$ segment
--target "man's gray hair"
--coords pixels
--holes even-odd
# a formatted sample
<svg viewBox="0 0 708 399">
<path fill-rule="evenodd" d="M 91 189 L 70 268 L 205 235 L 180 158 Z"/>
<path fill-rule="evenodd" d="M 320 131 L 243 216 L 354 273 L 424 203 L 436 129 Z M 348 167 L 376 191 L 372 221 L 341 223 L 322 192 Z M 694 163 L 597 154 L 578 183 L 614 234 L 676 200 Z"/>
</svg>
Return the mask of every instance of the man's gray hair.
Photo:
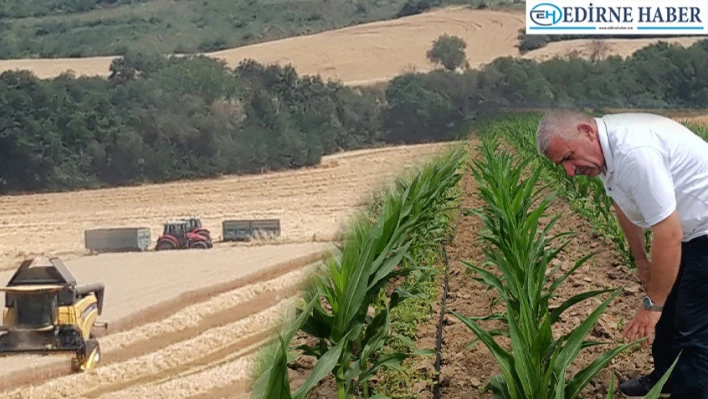
<svg viewBox="0 0 708 399">
<path fill-rule="evenodd" d="M 549 148 L 552 138 L 556 137 L 564 139 L 572 139 L 577 138 L 578 134 L 577 126 L 581 123 L 587 123 L 592 124 L 594 118 L 580 111 L 565 109 L 554 109 L 546 113 L 541 120 L 536 131 L 536 142 L 537 150 L 540 155 L 545 155 Z"/>
</svg>

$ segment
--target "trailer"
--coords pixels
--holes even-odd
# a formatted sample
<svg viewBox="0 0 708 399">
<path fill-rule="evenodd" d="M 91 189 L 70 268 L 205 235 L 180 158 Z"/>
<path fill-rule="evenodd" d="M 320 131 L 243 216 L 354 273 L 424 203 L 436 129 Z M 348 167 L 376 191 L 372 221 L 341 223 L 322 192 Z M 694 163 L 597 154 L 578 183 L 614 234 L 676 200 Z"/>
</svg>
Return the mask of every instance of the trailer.
<svg viewBox="0 0 708 399">
<path fill-rule="evenodd" d="M 256 219 L 254 220 L 227 220 L 222 222 L 222 236 L 223 241 L 249 241 L 254 238 L 267 239 L 280 236 L 281 232 L 280 219 Z"/>
<path fill-rule="evenodd" d="M 101 228 L 84 230 L 85 246 L 91 253 L 112 252 L 145 251 L 149 249 L 151 241 L 150 227 L 118 227 L 114 228 Z"/>
</svg>

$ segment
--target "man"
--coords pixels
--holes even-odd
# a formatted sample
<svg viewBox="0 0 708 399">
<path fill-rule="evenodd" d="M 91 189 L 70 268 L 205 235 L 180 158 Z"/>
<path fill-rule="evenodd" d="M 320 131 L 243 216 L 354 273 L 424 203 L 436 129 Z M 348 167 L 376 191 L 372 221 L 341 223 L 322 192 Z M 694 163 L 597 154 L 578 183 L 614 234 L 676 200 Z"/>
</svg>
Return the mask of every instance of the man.
<svg viewBox="0 0 708 399">
<path fill-rule="evenodd" d="M 682 351 L 674 371 L 662 390 L 663 396 L 675 399 L 708 399 L 708 143 L 677 122 L 662 116 L 644 113 L 610 114 L 597 119 L 572 110 L 554 110 L 546 114 L 539 124 L 536 135 L 538 151 L 557 165 L 561 165 L 569 176 L 582 175 L 601 178 L 607 193 L 614 201 L 615 212 L 637 263 L 639 277 L 646 294 L 633 317 L 621 334 L 631 340 L 645 337 L 649 340 L 651 332 L 655 330 L 652 352 L 655 368 L 651 374 L 627 381 L 620 385 L 621 392 L 628 398 L 643 398 Z M 643 229 L 652 229 L 651 258 L 646 255 Z"/>
</svg>

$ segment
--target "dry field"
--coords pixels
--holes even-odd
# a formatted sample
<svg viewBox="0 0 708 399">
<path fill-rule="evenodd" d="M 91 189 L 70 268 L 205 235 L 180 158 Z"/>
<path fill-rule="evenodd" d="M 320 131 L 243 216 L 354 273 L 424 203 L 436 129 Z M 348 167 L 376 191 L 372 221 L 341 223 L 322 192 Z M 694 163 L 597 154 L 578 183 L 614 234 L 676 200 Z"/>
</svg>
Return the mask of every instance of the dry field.
<svg viewBox="0 0 708 399">
<path fill-rule="evenodd" d="M 620 39 L 602 40 L 582 39 L 548 43 L 545 47 L 524 54 L 522 58 L 542 61 L 550 59 L 557 56 L 564 57 L 573 54 L 586 58 L 591 57 L 596 51 L 602 58 L 612 56 L 628 57 L 638 50 L 649 45 L 662 41 L 687 47 L 698 41 L 707 39 L 704 37 L 683 37 L 651 39 Z"/>
<path fill-rule="evenodd" d="M 23 355 L 2 359 L 2 379 L 0 383 L 0 398 L 136 398 L 178 398 L 193 397 L 218 398 L 222 394 L 245 393 L 255 351 L 271 337 L 270 333 L 291 306 L 300 284 L 319 263 L 321 253 L 280 263 L 268 276 L 264 274 L 254 284 L 247 278 L 191 295 L 176 296 L 167 309 L 147 311 L 141 319 L 134 319 L 129 323 L 120 321 L 119 314 L 127 313 L 117 297 L 123 291 L 129 291 L 113 280 L 113 297 L 108 285 L 105 319 L 109 320 L 110 335 L 101 336 L 102 359 L 99 367 L 85 373 L 73 374 L 69 372 L 69 357 Z M 175 268 L 169 273 L 176 276 L 164 291 L 180 292 L 179 286 L 193 286 L 179 279 L 191 273 Z M 125 307 L 142 300 L 134 292 L 125 296 Z M 71 269 L 84 276 L 98 273 L 74 264 Z M 268 263 L 255 259 L 240 263 L 244 269 Z M 154 273 L 164 272 L 175 264 L 165 263 L 169 266 L 147 265 L 155 266 Z M 272 259 L 287 259 L 290 251 L 280 251 L 280 255 L 271 255 Z M 131 279 L 124 283 L 136 290 L 140 284 Z M 144 298 L 159 291 L 155 286 Z M 193 261 L 181 263 L 186 270 Z M 111 327 L 111 321 L 117 319 L 116 327 Z M 142 273 L 136 266 L 131 272 Z M 203 278 L 199 282 L 215 279 Z M 230 275 L 239 274 L 231 270 Z"/>
<path fill-rule="evenodd" d="M 394 20 L 370 23 L 309 35 L 268 42 L 215 52 L 206 54 L 226 61 L 229 66 L 236 66 L 243 58 L 251 58 L 264 63 L 290 63 L 302 74 L 321 74 L 323 78 L 339 79 L 348 84 L 359 84 L 387 80 L 407 69 L 413 67 L 421 71 L 433 68 L 425 58 L 425 53 L 436 38 L 443 33 L 457 34 L 467 41 L 467 49 L 470 65 L 474 67 L 498 57 L 517 54 L 515 49 L 517 30 L 524 26 L 524 14 L 519 12 L 488 11 L 454 7 Z M 114 57 L 94 57 L 96 58 L 11 60 L 0 60 L 0 71 L 11 69 L 30 69 L 41 77 L 53 77 L 70 68 L 78 75 L 108 76 L 110 63 Z"/>
<path fill-rule="evenodd" d="M 333 247 L 328 241 L 334 238 L 341 224 L 389 179 L 448 145 L 436 144 L 354 151 L 326 157 L 317 168 L 220 179 L 79 192 L 0 197 L 0 211 L 3 215 L 2 252 L 13 254 L 3 265 L 0 278 L 4 284 L 21 258 L 34 255 L 61 255 L 80 283 L 99 281 L 106 283 L 106 301 L 101 321 L 108 321 L 108 333 L 100 338 L 103 352 L 101 367 L 85 374 L 69 375 L 69 357 L 23 355 L 0 358 L 0 398 L 38 398 L 71 397 L 94 398 L 171 397 L 196 397 L 213 398 L 245 392 L 253 353 L 269 336 L 269 329 L 275 326 L 306 275 L 307 265 L 316 265 Z M 232 218 L 280 217 L 283 236 L 277 243 L 218 244 L 211 250 L 103 254 L 83 257 L 83 229 L 104 226 L 136 225 L 151 226 L 154 240 L 164 219 L 197 213 L 218 238 L 221 220 Z"/>
<path fill-rule="evenodd" d="M 471 67 L 476 68 L 504 56 L 519 56 L 516 47 L 518 30 L 524 27 L 525 19 L 523 11 L 475 10 L 463 7 L 449 7 L 395 20 L 375 22 L 319 33 L 213 52 L 206 55 L 224 60 L 230 66 L 235 66 L 246 57 L 265 63 L 292 64 L 300 74 L 318 74 L 327 79 L 339 80 L 346 84 L 353 85 L 371 84 L 388 80 L 405 71 L 415 70 L 423 72 L 435 67 L 425 59 L 425 53 L 437 37 L 444 33 L 458 35 L 467 42 L 467 56 Z M 43 78 L 53 77 L 67 70 L 73 70 L 76 75 L 108 76 L 110 63 L 114 57 L 0 60 L 0 71 L 15 69 L 28 69 Z M 592 53 L 592 40 L 578 40 L 565 42 L 550 43 L 547 47 L 527 53 L 522 57 L 542 60 L 557 55 L 564 56 L 576 50 L 586 57 Z M 605 40 L 605 54 L 628 56 L 636 50 L 661 39 L 624 40 Z M 689 45 L 699 39 L 693 38 L 676 38 L 669 41 Z"/>
<path fill-rule="evenodd" d="M 65 260 L 85 254 L 83 231 L 91 228 L 125 226 L 145 226 L 150 228 L 153 245 L 162 230 L 162 225 L 167 219 L 193 215 L 200 216 L 205 226 L 210 229 L 215 240 L 221 240 L 221 222 L 226 219 L 249 218 L 280 218 L 282 234 L 280 242 L 330 241 L 353 210 L 369 201 L 371 192 L 381 184 L 427 156 L 446 146 L 446 144 L 428 144 L 346 152 L 324 157 L 321 165 L 311 168 L 258 175 L 230 176 L 218 179 L 60 193 L 0 197 L 0 269 L 15 268 L 19 260 L 28 256 L 60 254 Z M 244 244 L 217 244 L 215 250 L 219 251 Z M 100 264 L 105 255 L 95 257 L 95 264 Z"/>
</svg>

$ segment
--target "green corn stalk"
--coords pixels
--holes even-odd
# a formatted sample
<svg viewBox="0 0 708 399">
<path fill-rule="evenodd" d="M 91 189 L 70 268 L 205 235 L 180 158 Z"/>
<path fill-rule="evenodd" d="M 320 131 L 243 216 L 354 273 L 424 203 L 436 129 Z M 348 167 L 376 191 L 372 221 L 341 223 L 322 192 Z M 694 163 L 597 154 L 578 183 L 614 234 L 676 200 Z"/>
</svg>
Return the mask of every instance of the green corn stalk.
<svg viewBox="0 0 708 399">
<path fill-rule="evenodd" d="M 488 263 L 501 273 L 499 277 L 485 268 L 466 264 L 481 276 L 480 280 L 495 289 L 506 305 L 504 316 L 508 329 L 506 334 L 511 338 L 513 353 L 502 348 L 494 341 L 493 334 L 481 328 L 476 321 L 456 312 L 451 312 L 471 329 L 493 354 L 503 373 L 492 378 L 488 385 L 496 398 L 525 399 L 577 398 L 582 390 L 601 369 L 620 353 L 640 340 L 615 347 L 599 356 L 585 368 L 566 381 L 566 371 L 584 347 L 601 344 L 597 342 L 587 342 L 585 338 L 607 306 L 621 292 L 617 289 L 572 332 L 557 339 L 553 337 L 552 326 L 565 310 L 582 301 L 610 291 L 600 290 L 581 293 L 568 299 L 556 308 L 551 308 L 550 303 L 558 286 L 588 260 L 593 254 L 583 257 L 568 271 L 555 280 L 550 280 L 558 268 L 546 275 L 550 262 L 567 245 L 569 240 L 554 249 L 551 242 L 569 233 L 562 233 L 549 237 L 550 230 L 560 217 L 556 216 L 541 230 L 540 222 L 554 195 L 541 196 L 543 188 L 535 189 L 542 169 L 536 168 L 529 179 L 521 180 L 523 169 L 530 163 L 530 157 L 517 162 L 506 152 L 497 152 L 499 135 L 493 133 L 484 136 L 480 150 L 481 159 L 474 162 L 473 173 L 479 185 L 479 196 L 486 203 L 482 208 L 474 211 L 484 222 L 483 238 L 489 245 L 484 249 Z"/>
<path fill-rule="evenodd" d="M 326 264 L 328 273 L 315 276 L 304 296 L 305 306 L 274 352 L 270 365 L 257 378 L 251 398 L 304 398 L 311 388 L 328 375 L 333 375 L 336 382 L 338 399 L 351 398 L 360 392 L 362 397 L 383 397 L 382 395 L 370 396 L 368 382 L 380 368 L 400 369 L 400 364 L 409 354 L 382 350 L 391 333 L 390 311 L 407 299 L 420 296 L 422 291 L 417 283 L 409 284 L 407 290 L 396 288 L 387 300 L 382 300 L 381 293 L 395 277 L 414 275 L 421 279 L 431 276 L 426 267 L 418 266 L 415 256 L 438 244 L 431 240 L 444 234 L 447 230 L 445 213 L 450 211 L 449 205 L 456 200 L 454 189 L 462 176 L 458 171 L 463 164 L 464 151 L 456 149 L 431 162 L 410 180 L 398 179 L 393 190 L 382 195 L 379 205 L 380 212 L 371 223 L 372 215 L 363 215 L 352 225 L 339 255 L 331 257 Z M 287 364 L 290 358 L 301 353 L 317 357 L 317 363 L 303 385 L 291 394 L 287 377 Z M 300 345 L 289 358 L 287 348 L 296 331 L 301 331 L 318 341 L 313 345 Z M 414 348 L 413 354 L 431 354 Z M 369 314 L 371 306 L 375 306 L 374 315 Z"/>
<path fill-rule="evenodd" d="M 569 202 L 577 213 L 591 222 L 596 233 L 601 237 L 613 243 L 620 253 L 625 264 L 632 268 L 636 267 L 635 259 L 627 243 L 623 232 L 611 208 L 612 200 L 606 193 L 604 186 L 599 179 L 582 176 L 571 178 L 567 177 L 562 168 L 557 167 L 549 160 L 537 153 L 535 145 L 535 133 L 541 114 L 531 113 L 529 114 L 515 114 L 493 122 L 487 129 L 493 133 L 505 137 L 509 143 L 521 153 L 534 158 L 533 166 L 544 169 L 542 174 L 545 180 L 552 181 L 558 194 Z M 702 125 L 690 122 L 681 122 L 703 139 L 708 141 L 708 128 Z M 650 252 L 651 233 L 646 229 L 645 234 L 646 252 Z"/>
<path fill-rule="evenodd" d="M 580 176 L 569 178 L 562 168 L 554 166 L 551 161 L 537 153 L 535 145 L 535 130 L 541 115 L 535 114 L 529 115 L 516 115 L 496 122 L 493 126 L 497 131 L 499 135 L 504 136 L 510 144 L 525 156 L 533 158 L 532 165 L 537 168 L 543 169 L 542 174 L 544 180 L 553 182 L 557 192 L 562 197 L 567 200 L 575 211 L 590 222 L 598 236 L 610 241 L 614 244 L 622 256 L 624 263 L 633 268 L 636 266 L 634 258 L 626 241 L 622 230 L 611 208 L 612 200 L 606 193 L 604 187 L 599 179 Z"/>
</svg>

